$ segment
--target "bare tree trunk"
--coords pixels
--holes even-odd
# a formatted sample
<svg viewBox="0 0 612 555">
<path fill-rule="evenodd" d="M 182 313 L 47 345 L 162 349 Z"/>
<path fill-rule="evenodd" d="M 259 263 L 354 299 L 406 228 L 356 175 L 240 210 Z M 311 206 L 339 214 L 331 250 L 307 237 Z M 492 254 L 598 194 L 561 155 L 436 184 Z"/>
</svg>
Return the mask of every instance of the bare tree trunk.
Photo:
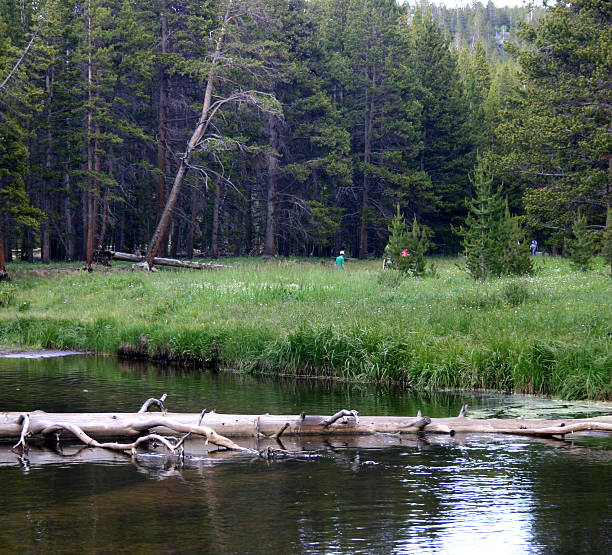
<svg viewBox="0 0 612 555">
<path fill-rule="evenodd" d="M 94 207 L 92 195 L 94 182 L 93 175 L 93 168 L 94 146 L 92 124 L 93 119 L 92 108 L 93 93 L 92 88 L 93 75 L 92 60 L 91 25 L 91 1 L 88 4 L 88 17 L 87 21 L 88 29 L 88 102 L 87 125 L 87 142 L 88 154 L 87 163 L 89 178 L 90 190 L 87 196 L 87 218 L 86 265 L 88 270 L 92 270 L 92 265 L 94 238 Z"/>
<path fill-rule="evenodd" d="M 253 244 L 253 185 L 251 180 L 247 178 L 246 163 L 243 155 L 241 153 L 242 171 L 245 181 L 246 192 L 247 200 L 245 221 L 245 249 L 248 254 L 251 251 Z"/>
<path fill-rule="evenodd" d="M 204 257 L 208 251 L 208 223 L 207 202 L 206 195 L 208 191 L 205 188 L 202 192 L 202 214 L 201 237 L 201 252 Z"/>
<path fill-rule="evenodd" d="M 102 209 L 102 218 L 100 234 L 97 248 L 101 250 L 104 246 L 108 223 L 109 199 L 109 189 L 110 188 L 106 187 L 104 193 L 104 197 Z"/>
<path fill-rule="evenodd" d="M 213 87 L 221 55 L 223 42 L 227 31 L 227 26 L 231 17 L 234 0 L 229 0 L 222 25 L 213 56 L 200 118 L 180 162 L 173 185 L 167 200 L 161 217 L 149 244 L 146 256 L 146 263 L 150 269 L 153 264 L 153 259 L 158 251 L 161 240 L 168 226 L 178 198 L 191 156 L 207 129 L 211 116 L 210 112 Z"/>
<path fill-rule="evenodd" d="M 368 231 L 369 209 L 369 169 L 364 166 L 361 214 L 359 249 L 359 258 L 366 259 L 368 252 Z M 370 164 L 371 154 L 372 128 L 374 105 L 374 93 L 369 94 L 366 89 L 365 102 L 364 131 L 364 165 Z M 368 80 L 368 72 L 366 68 L 366 84 Z M 375 82 L 375 76 L 371 80 Z"/>
<path fill-rule="evenodd" d="M 278 160 L 277 156 L 278 146 L 278 134 L 276 126 L 276 119 L 273 114 L 268 114 L 268 121 L 269 144 L 271 151 L 268 155 L 268 179 L 267 196 L 266 219 L 266 226 L 264 244 L 264 256 L 274 256 L 276 252 L 275 244 L 276 220 L 275 222 L 276 194 L 278 175 Z"/>
<path fill-rule="evenodd" d="M 348 436 L 384 434 L 407 434 L 428 433 L 453 435 L 470 433 L 539 436 L 563 436 L 582 431 L 593 431 L 612 432 L 612 416 L 560 420 L 494 419 L 472 419 L 463 415 L 445 418 L 432 418 L 425 416 L 361 416 L 357 411 L 343 409 L 332 415 L 268 415 L 207 413 L 202 419 L 201 414 L 166 413 L 47 413 L 40 411 L 29 413 L 5 412 L 0 423 L 0 440 L 4 441 L 26 436 L 28 432 L 34 437 L 49 437 L 61 426 L 68 430 L 73 426 L 92 437 L 102 439 L 121 437 L 136 437 L 144 433 L 154 433 L 175 435 L 192 431 L 196 434 L 208 430 L 210 442 L 219 437 L 214 430 L 223 430 L 225 442 L 230 437 L 246 437 L 313 436 Z"/>
<path fill-rule="evenodd" d="M 41 207 L 47 216 L 41 227 L 41 256 L 42 262 L 46 264 L 50 263 L 50 249 L 49 226 L 48 222 L 49 216 L 49 201 L 46 180 L 44 177 L 41 184 Z M 52 156 L 51 112 L 51 107 L 53 100 L 53 66 L 46 72 L 45 82 L 45 86 L 47 94 L 47 100 L 48 104 L 46 112 L 47 135 L 46 156 L 45 164 L 47 175 L 50 175 Z"/>
<path fill-rule="evenodd" d="M 9 279 L 9 275 L 6 266 L 6 262 L 4 250 L 4 236 L 0 227 L 0 281 Z"/>
<path fill-rule="evenodd" d="M 162 0 L 161 29 L 161 49 L 163 61 L 160 78 L 159 101 L 159 115 L 157 153 L 157 167 L 158 171 L 157 180 L 157 225 L 161 220 L 166 200 L 166 160 L 167 122 L 167 75 L 165 69 L 165 55 L 168 51 L 168 35 L 167 2 Z M 167 252 L 167 240 L 162 240 L 159 248 L 161 256 L 166 256 Z"/>
<path fill-rule="evenodd" d="M 175 216 L 173 219 L 172 223 L 170 247 L 170 255 L 176 258 L 178 252 L 178 248 L 180 233 L 180 222 L 179 218 Z"/>
<path fill-rule="evenodd" d="M 73 229 L 72 214 L 70 198 L 70 177 L 66 166 L 64 169 L 64 183 L 66 191 L 66 196 L 64 200 L 65 229 L 66 239 L 66 261 L 72 261 L 74 258 L 74 246 Z"/>
<path fill-rule="evenodd" d="M 188 234 L 187 237 L 187 258 L 192 259 L 194 255 L 194 243 L 195 231 L 197 224 L 197 216 L 199 204 L 198 201 L 198 188 L 196 184 L 194 184 L 191 191 L 191 211 Z"/>
<path fill-rule="evenodd" d="M 219 228 L 219 216 L 221 200 L 221 188 L 218 178 L 215 181 L 215 192 L 213 202 L 212 224 L 211 235 L 211 254 L 212 258 L 218 258 L 219 254 L 219 246 L 218 242 Z"/>
</svg>

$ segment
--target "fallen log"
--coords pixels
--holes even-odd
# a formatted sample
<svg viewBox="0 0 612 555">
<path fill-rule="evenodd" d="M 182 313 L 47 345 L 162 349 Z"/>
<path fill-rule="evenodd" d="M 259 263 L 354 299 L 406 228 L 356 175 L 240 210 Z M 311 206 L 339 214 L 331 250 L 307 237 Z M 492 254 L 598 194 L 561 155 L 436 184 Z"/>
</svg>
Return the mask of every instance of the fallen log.
<svg viewBox="0 0 612 555">
<path fill-rule="evenodd" d="M 216 269 L 231 268 L 232 266 L 210 263 L 203 263 L 191 261 L 186 261 L 175 259 L 154 257 L 154 266 L 167 266 L 202 270 L 207 269 Z M 110 254 L 113 259 L 134 262 L 140 264 L 144 264 L 145 260 L 144 256 L 128 253 L 114 251 L 110 251 Z"/>
<path fill-rule="evenodd" d="M 473 433 L 526 435 L 545 437 L 563 436 L 584 431 L 597 431 L 612 432 L 612 416 L 582 419 L 546 420 L 498 419 L 472 419 L 464 416 L 447 418 L 386 416 L 361 416 L 358 421 L 351 412 L 351 416 L 342 416 L 330 424 L 331 417 L 315 415 L 256 415 L 220 414 L 211 412 L 204 414 L 162 413 L 48 413 L 40 411 L 33 411 L 26 414 L 17 412 L 0 412 L 0 442 L 23 440 L 23 426 L 26 416 L 28 420 L 27 432 L 29 438 L 44 438 L 57 431 L 58 426 L 73 436 L 70 426 L 75 426 L 88 436 L 96 440 L 137 437 L 147 433 L 172 436 L 191 432 L 206 437 L 211 443 L 232 449 L 229 438 L 264 437 L 268 438 L 296 436 L 349 436 L 383 434 L 454 434 Z"/>
</svg>

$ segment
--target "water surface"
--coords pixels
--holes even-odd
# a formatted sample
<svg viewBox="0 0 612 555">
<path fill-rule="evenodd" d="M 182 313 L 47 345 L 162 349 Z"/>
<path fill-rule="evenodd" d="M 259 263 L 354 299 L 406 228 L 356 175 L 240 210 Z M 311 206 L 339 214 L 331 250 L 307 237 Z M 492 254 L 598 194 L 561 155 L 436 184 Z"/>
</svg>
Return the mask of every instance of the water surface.
<svg viewBox="0 0 612 555">
<path fill-rule="evenodd" d="M 134 457 L 66 444 L 58 454 L 51 446 L 33 448 L 25 458 L 0 445 L 0 551 L 11 553 L 111 553 L 475 553 L 608 553 L 612 544 L 612 472 L 612 443 L 608 435 L 592 434 L 575 438 L 573 442 L 471 434 L 466 436 L 395 437 L 285 440 L 286 448 L 307 450 L 314 455 L 309 459 L 266 461 L 247 455 L 207 450 L 201 441 L 190 444 L 185 461 L 159 453 Z M 572 417 L 612 413 L 610 404 L 553 402 L 545 399 L 495 394 L 423 393 L 363 386 L 334 385 L 326 382 L 260 380 L 234 375 L 123 364 L 105 357 L 69 357 L 43 360 L 0 359 L 0 410 L 92 411 L 135 411 L 145 399 L 167 392 L 169 410 L 199 412 L 203 407 L 221 412 L 330 414 L 342 408 L 358 409 L 362 414 L 414 415 L 419 410 L 432 417 L 456 415 L 463 404 L 469 404 L 472 416 Z"/>
</svg>

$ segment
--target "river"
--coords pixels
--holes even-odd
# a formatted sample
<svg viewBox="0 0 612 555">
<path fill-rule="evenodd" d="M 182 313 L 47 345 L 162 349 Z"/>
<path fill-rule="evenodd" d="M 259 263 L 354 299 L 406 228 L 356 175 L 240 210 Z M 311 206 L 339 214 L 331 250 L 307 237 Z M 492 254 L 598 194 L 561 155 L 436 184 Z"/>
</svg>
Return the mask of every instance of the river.
<svg viewBox="0 0 612 555">
<path fill-rule="evenodd" d="M 594 432 L 566 441 L 472 434 L 467 436 L 383 437 L 372 439 L 286 440 L 287 448 L 309 450 L 311 458 L 269 462 L 249 455 L 202 449 L 201 440 L 190 444 L 184 461 L 158 453 L 133 457 L 66 443 L 59 452 L 49 447 L 33 447 L 26 456 L 17 456 L 7 445 L 0 446 L 0 551 L 4 553 L 445 553 L 609 553 L 612 545 L 612 437 Z M 357 409 L 363 415 L 414 415 L 418 410 L 431 417 L 455 416 L 463 404 L 469 404 L 471 417 L 578 417 L 612 413 L 612 403 L 572 403 L 532 397 L 485 393 L 432 393 L 304 380 L 266 380 L 231 374 L 123 363 L 108 357 L 69 356 L 43 359 L 0 358 L 0 411 L 99 412 L 137 410 L 146 398 L 169 394 L 165 405 L 172 411 L 199 412 L 203 409 L 240 413 L 331 414 L 342 408 Z"/>
</svg>

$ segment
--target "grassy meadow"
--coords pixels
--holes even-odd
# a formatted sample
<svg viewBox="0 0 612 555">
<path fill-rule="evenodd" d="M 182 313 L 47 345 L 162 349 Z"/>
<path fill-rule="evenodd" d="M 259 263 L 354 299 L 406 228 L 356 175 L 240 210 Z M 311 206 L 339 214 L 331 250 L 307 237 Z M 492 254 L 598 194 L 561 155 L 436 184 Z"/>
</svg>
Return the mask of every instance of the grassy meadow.
<svg viewBox="0 0 612 555">
<path fill-rule="evenodd" d="M 232 268 L 205 272 L 163 269 L 156 273 L 133 272 L 117 264 L 112 272 L 59 272 L 49 277 L 30 274 L 19 264 L 12 265 L 13 281 L 0 284 L 0 344 L 33 348 L 83 349 L 170 362 L 191 362 L 229 367 L 252 373 L 328 376 L 346 380 L 402 383 L 417 388 L 491 389 L 550 395 L 570 399 L 612 399 L 612 282 L 602 261 L 591 272 L 572 272 L 564 259 L 536 258 L 536 271 L 533 277 L 496 279 L 486 283 L 476 282 L 459 268 L 460 259 L 435 259 L 437 276 L 402 279 L 396 271 L 380 269 L 380 261 L 348 261 L 346 273 L 336 271 L 331 261 L 236 259 L 226 261 Z"/>
</svg>

